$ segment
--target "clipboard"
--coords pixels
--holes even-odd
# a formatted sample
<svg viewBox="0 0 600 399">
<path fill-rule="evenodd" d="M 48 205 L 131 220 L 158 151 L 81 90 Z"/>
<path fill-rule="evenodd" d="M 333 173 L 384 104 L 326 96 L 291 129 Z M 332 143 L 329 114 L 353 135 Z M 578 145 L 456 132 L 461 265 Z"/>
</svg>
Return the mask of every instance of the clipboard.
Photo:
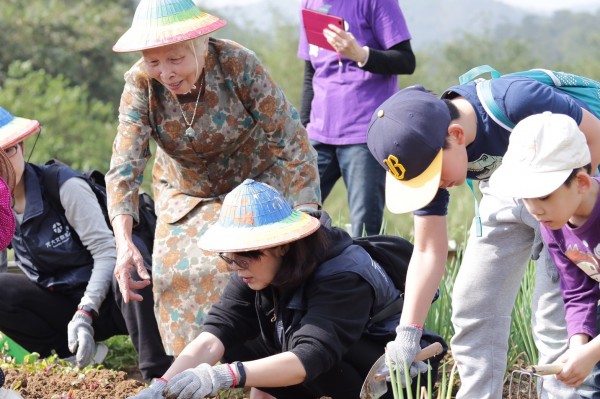
<svg viewBox="0 0 600 399">
<path fill-rule="evenodd" d="M 327 41 L 322 31 L 330 24 L 336 25 L 343 30 L 344 28 L 344 22 L 343 18 L 322 13 L 314 10 L 304 8 L 301 10 L 303 23 L 308 43 L 331 51 L 336 51 Z"/>
</svg>

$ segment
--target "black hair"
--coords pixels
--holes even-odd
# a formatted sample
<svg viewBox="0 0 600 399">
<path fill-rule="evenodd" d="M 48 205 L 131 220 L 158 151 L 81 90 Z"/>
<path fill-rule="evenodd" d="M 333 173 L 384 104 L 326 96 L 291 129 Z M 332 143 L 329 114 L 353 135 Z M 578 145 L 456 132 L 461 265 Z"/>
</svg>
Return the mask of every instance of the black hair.
<svg viewBox="0 0 600 399">
<path fill-rule="evenodd" d="M 307 280 L 317 267 L 325 260 L 326 250 L 329 245 L 328 233 L 322 225 L 317 231 L 299 240 L 294 241 L 288 244 L 289 248 L 282 260 L 282 265 L 272 281 L 271 285 L 280 291 L 287 290 L 298 286 Z"/>
<path fill-rule="evenodd" d="M 460 113 L 457 107 L 456 106 L 450 99 L 445 98 L 441 100 L 446 104 L 446 105 L 450 114 L 450 117 L 451 121 L 454 120 L 459 119 L 460 115 Z M 442 148 L 445 149 L 449 148 L 450 145 L 449 140 L 450 135 L 446 135 L 446 137 L 443 145 Z"/>
<path fill-rule="evenodd" d="M 589 174 L 591 174 L 591 163 L 588 163 L 588 164 L 582 167 L 573 169 L 569 176 L 565 181 L 564 184 L 566 187 L 570 187 L 570 186 L 575 179 L 579 171 L 584 170 Z"/>
</svg>

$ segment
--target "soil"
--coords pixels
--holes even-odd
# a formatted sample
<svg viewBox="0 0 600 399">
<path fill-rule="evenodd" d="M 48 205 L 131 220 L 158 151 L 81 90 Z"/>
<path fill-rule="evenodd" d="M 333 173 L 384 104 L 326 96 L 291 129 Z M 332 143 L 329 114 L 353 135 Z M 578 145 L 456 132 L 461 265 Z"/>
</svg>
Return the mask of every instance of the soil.
<svg viewBox="0 0 600 399">
<path fill-rule="evenodd" d="M 105 369 L 90 369 L 83 372 L 63 367 L 57 364 L 52 364 L 45 369 L 38 367 L 33 368 L 23 367 L 16 368 L 3 366 L 3 370 L 6 376 L 4 387 L 14 389 L 25 399 L 126 399 L 136 394 L 146 386 L 137 368 L 133 369 L 128 372 Z M 513 386 L 512 398 L 536 398 L 535 388 L 530 392 L 530 388 L 527 383 L 520 386 Z M 509 398 L 510 377 L 505 385 L 503 398 Z M 231 398 L 235 397 L 239 398 L 246 395 L 241 392 L 231 396 L 225 395 Z M 456 384 L 450 397 L 454 398 L 458 387 Z M 524 382 L 529 382 L 526 375 Z"/>
<path fill-rule="evenodd" d="M 125 371 L 116 371 L 105 369 L 91 369 L 84 373 L 70 370 L 66 372 L 59 366 L 53 365 L 50 369 L 33 371 L 26 368 L 8 368 L 4 369 L 6 380 L 3 388 L 11 388 L 18 392 L 24 399 L 106 399 L 111 398 L 124 399 L 136 394 L 145 386 L 144 382 L 129 377 Z"/>
</svg>

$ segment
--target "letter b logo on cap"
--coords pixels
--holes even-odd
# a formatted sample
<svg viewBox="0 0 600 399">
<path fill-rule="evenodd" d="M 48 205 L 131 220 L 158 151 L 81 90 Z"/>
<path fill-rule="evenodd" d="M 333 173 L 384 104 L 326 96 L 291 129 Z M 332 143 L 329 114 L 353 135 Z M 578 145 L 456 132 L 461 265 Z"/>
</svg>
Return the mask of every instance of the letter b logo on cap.
<svg viewBox="0 0 600 399">
<path fill-rule="evenodd" d="M 400 163 L 399 162 L 397 157 L 393 155 L 389 155 L 388 158 L 383 161 L 385 165 L 389 167 L 389 172 L 398 180 L 403 180 L 405 175 L 405 171 L 406 171 L 405 167 Z"/>
</svg>

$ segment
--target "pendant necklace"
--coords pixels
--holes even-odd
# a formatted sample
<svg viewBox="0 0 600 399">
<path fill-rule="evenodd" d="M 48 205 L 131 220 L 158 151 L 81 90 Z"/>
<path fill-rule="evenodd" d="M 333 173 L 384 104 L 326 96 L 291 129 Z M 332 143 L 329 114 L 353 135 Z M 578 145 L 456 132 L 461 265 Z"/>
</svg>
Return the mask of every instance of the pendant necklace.
<svg viewBox="0 0 600 399">
<path fill-rule="evenodd" d="M 192 126 L 195 118 L 200 97 L 204 87 L 205 80 L 204 69 L 202 73 L 200 86 L 196 101 L 195 103 L 194 112 L 190 121 L 188 122 L 180 102 L 177 100 L 183 117 L 185 122 L 188 127 L 185 131 L 185 136 L 189 138 L 193 137 L 195 132 Z"/>
</svg>

